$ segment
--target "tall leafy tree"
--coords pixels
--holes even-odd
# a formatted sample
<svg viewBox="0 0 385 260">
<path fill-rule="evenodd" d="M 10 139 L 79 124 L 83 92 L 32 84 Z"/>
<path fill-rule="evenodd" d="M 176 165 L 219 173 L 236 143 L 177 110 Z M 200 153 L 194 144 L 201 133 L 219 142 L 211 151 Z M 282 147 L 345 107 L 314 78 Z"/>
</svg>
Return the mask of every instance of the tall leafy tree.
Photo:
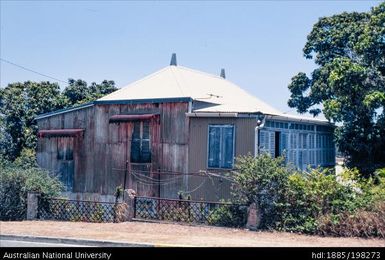
<svg viewBox="0 0 385 260">
<path fill-rule="evenodd" d="M 336 131 L 336 140 L 340 150 L 346 156 L 348 165 L 357 167 L 365 174 L 371 174 L 374 169 L 385 165 L 385 33 L 385 1 L 368 12 L 361 13 L 355 12 L 351 13 L 347 12 L 329 17 L 320 18 L 308 36 L 306 44 L 303 50 L 304 56 L 308 59 L 313 59 L 318 66 L 309 76 L 302 72 L 294 76 L 288 87 L 291 92 L 291 96 L 288 102 L 289 106 L 295 108 L 301 113 L 309 112 L 316 116 L 321 112 L 320 105 L 325 116 L 328 120 L 342 124 Z"/>
<path fill-rule="evenodd" d="M 111 80 L 104 80 L 99 84 L 92 82 L 90 86 L 84 81 L 80 79 L 76 80 L 72 79 L 68 79 L 68 86 L 64 89 L 63 94 L 64 97 L 67 101 L 67 106 L 78 105 L 84 103 L 93 101 L 118 89 L 115 86 L 115 82 Z"/>
<path fill-rule="evenodd" d="M 89 97 L 90 93 L 90 90 L 87 85 L 87 82 L 80 79 L 76 80 L 72 79 L 68 79 L 68 86 L 64 89 L 63 93 L 64 97 L 68 100 L 68 104 L 72 105 L 79 104 L 80 104 Z"/>
<path fill-rule="evenodd" d="M 33 118 L 38 114 L 44 113 L 64 107 L 64 102 L 60 97 L 60 88 L 57 83 L 43 82 L 38 83 L 29 81 L 23 83 L 13 83 L 0 90 L 0 118 L 1 123 L 0 146 L 0 151 L 5 158 L 13 160 L 18 156 L 23 148 L 34 148 L 36 141 L 36 125 Z"/>
</svg>

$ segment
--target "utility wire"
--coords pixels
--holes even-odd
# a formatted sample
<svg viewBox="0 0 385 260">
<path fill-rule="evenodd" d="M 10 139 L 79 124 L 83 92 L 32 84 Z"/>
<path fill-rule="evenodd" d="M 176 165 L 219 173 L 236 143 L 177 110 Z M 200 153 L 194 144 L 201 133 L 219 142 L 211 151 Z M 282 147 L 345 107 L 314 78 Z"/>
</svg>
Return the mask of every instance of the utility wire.
<svg viewBox="0 0 385 260">
<path fill-rule="evenodd" d="M 160 171 L 154 170 L 155 171 L 143 170 L 134 170 L 135 172 L 140 173 L 148 173 L 152 175 L 169 175 L 182 176 L 180 175 L 187 176 L 196 176 L 205 177 L 205 173 L 204 171 L 194 172 L 184 172 L 172 171 L 164 170 Z M 124 171 L 127 169 L 119 168 L 112 168 L 113 170 L 118 171 Z"/>
<path fill-rule="evenodd" d="M 10 61 L 6 60 L 2 58 L 0 58 L 0 60 L 4 62 L 12 65 L 22 69 L 39 75 L 42 76 L 58 81 L 64 83 L 69 83 L 63 80 L 58 79 L 47 75 L 33 70 L 17 64 Z"/>
<path fill-rule="evenodd" d="M 163 180 L 160 180 L 153 178 L 150 177 L 142 174 L 136 173 L 133 171 L 129 173 L 133 174 L 135 176 L 139 176 L 149 180 L 149 181 L 153 181 L 157 183 L 162 183 L 171 182 L 178 179 L 184 177 L 182 176 L 174 177 Z"/>
<path fill-rule="evenodd" d="M 227 180 L 231 182 L 234 182 L 234 180 L 225 176 L 220 175 L 213 173 L 209 172 L 205 172 L 210 179 L 211 176 L 215 177 L 220 178 Z"/>
<path fill-rule="evenodd" d="M 163 185 L 161 186 L 165 185 L 169 185 L 175 182 L 176 180 L 169 182 L 159 183 L 155 183 L 142 178 L 137 175 L 133 173 L 131 174 L 137 179 L 139 183 L 151 186 L 160 185 L 158 186 Z"/>
<path fill-rule="evenodd" d="M 204 179 L 199 185 L 192 190 L 188 191 L 182 191 L 183 194 L 190 194 L 196 191 L 202 187 L 206 182 L 207 179 Z"/>
</svg>

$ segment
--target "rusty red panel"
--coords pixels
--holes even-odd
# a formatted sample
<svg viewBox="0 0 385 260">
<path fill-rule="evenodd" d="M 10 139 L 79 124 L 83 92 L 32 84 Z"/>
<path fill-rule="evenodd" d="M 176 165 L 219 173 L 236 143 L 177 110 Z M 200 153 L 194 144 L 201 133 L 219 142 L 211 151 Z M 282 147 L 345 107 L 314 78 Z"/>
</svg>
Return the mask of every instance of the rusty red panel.
<svg viewBox="0 0 385 260">
<path fill-rule="evenodd" d="M 110 117 L 109 121 L 110 123 L 115 122 L 126 122 L 131 121 L 148 120 L 154 118 L 160 115 L 156 114 L 135 114 L 125 115 L 119 114 L 121 115 L 114 115 Z"/>
<path fill-rule="evenodd" d="M 49 130 L 39 130 L 38 135 L 39 138 L 50 137 L 68 137 L 79 136 L 83 133 L 84 129 L 51 129 Z"/>
</svg>

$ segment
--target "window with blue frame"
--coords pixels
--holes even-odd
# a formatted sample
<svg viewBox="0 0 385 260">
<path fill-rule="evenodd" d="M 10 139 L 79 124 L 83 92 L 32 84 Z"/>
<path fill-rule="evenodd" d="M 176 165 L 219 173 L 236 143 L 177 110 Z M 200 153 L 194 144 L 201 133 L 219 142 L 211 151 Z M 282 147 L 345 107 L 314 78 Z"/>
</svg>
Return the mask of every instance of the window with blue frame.
<svg viewBox="0 0 385 260">
<path fill-rule="evenodd" d="M 57 140 L 57 161 L 60 175 L 60 179 L 64 185 L 66 191 L 72 191 L 74 184 L 74 173 L 75 169 L 74 156 L 74 145 L 75 141 L 73 137 L 59 137 Z"/>
<path fill-rule="evenodd" d="M 133 129 L 131 144 L 131 162 L 134 163 L 149 163 L 151 162 L 151 158 L 150 135 L 150 128 L 149 121 L 137 121 L 139 122 L 134 122 Z"/>
<path fill-rule="evenodd" d="M 234 125 L 209 125 L 208 138 L 208 168 L 232 168 L 234 159 Z"/>
</svg>

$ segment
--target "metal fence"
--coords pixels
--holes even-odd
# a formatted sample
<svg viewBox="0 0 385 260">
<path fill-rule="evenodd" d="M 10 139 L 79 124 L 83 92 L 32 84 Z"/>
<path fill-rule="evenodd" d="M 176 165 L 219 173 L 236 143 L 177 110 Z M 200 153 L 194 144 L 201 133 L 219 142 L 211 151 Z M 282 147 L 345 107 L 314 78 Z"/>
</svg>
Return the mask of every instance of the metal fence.
<svg viewBox="0 0 385 260">
<path fill-rule="evenodd" d="M 44 220 L 78 221 L 91 222 L 120 222 L 122 218 L 122 215 L 126 209 L 127 205 L 124 203 L 119 203 L 101 202 L 77 200 L 72 200 L 57 198 L 38 197 L 38 218 Z"/>
<path fill-rule="evenodd" d="M 168 199 L 152 197 L 146 197 L 136 196 L 134 203 L 134 215 L 136 219 L 159 220 L 178 222 L 213 225 L 228 226 L 242 226 L 246 221 L 247 207 L 243 205 L 221 202 L 198 201 L 175 199 Z"/>
</svg>

